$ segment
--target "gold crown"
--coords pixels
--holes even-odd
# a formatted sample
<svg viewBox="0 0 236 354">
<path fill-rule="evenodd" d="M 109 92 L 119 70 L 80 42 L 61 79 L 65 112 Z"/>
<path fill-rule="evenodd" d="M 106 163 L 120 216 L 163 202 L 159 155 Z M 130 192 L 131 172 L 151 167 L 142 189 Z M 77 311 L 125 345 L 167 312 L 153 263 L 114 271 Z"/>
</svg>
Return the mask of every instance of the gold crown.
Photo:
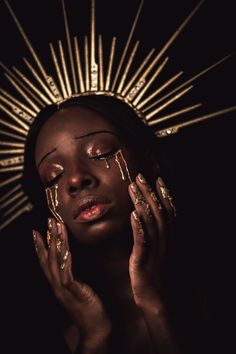
<svg viewBox="0 0 236 354">
<path fill-rule="evenodd" d="M 0 184 L 4 194 L 0 199 L 0 210 L 4 211 L 0 230 L 10 223 L 23 213 L 33 209 L 22 189 L 21 182 L 24 159 L 24 148 L 27 135 L 31 124 L 42 109 L 48 105 L 61 103 L 73 97 L 78 97 L 84 95 L 98 95 L 113 96 L 129 105 L 146 124 L 155 127 L 157 137 L 164 137 L 177 132 L 180 128 L 236 110 L 235 106 L 188 120 L 181 123 L 172 125 L 168 123 L 168 127 L 161 129 L 157 127 L 164 122 L 169 122 L 173 118 L 194 110 L 201 106 L 201 103 L 186 107 L 167 115 L 159 115 L 163 110 L 188 93 L 193 87 L 192 83 L 201 76 L 221 63 L 229 57 L 226 57 L 211 65 L 171 90 L 163 96 L 157 98 L 163 91 L 169 88 L 183 73 L 182 71 L 171 77 L 163 84 L 152 92 L 150 92 L 153 84 L 168 62 L 168 57 L 163 57 L 171 45 L 200 7 L 204 0 L 197 5 L 159 52 L 155 54 L 155 49 L 151 50 L 146 56 L 135 72 L 131 73 L 132 67 L 140 42 L 138 41 L 131 47 L 134 32 L 145 0 L 142 0 L 135 17 L 126 43 L 117 66 L 114 65 L 118 40 L 113 36 L 107 68 L 104 64 L 103 41 L 102 35 L 97 36 L 95 26 L 95 0 L 91 0 L 91 37 L 85 36 L 83 48 L 79 46 L 77 36 L 71 39 L 69 23 L 64 0 L 61 0 L 64 19 L 67 47 L 68 52 L 65 53 L 63 43 L 59 39 L 57 52 L 54 45 L 50 43 L 51 56 L 57 75 L 56 79 L 47 73 L 40 59 L 8 1 L 4 0 L 9 11 L 34 60 L 34 66 L 28 59 L 23 58 L 24 62 L 30 73 L 28 77 L 15 67 L 11 70 L 2 63 L 0 65 L 4 70 L 7 79 L 17 92 L 16 97 L 0 87 L 0 109 L 6 115 L 7 119 L 0 117 L 1 133 L 7 139 L 0 142 L 2 148 L 0 152 L 5 157 L 0 160 L 0 171 L 5 177 Z M 70 62 L 65 62 L 68 56 Z M 85 60 L 81 60 L 83 54 Z"/>
</svg>

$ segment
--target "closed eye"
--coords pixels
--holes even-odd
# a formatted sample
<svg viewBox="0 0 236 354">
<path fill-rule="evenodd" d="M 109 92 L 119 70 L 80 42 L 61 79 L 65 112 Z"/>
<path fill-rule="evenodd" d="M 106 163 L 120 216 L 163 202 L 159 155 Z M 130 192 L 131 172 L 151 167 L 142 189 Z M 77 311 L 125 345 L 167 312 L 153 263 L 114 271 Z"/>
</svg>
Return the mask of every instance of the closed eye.
<svg viewBox="0 0 236 354">
<path fill-rule="evenodd" d="M 59 174 L 58 175 L 46 182 L 46 187 L 51 187 L 56 183 L 57 183 L 62 176 L 63 174 L 63 172 Z"/>
<path fill-rule="evenodd" d="M 114 150 L 110 151 L 106 153 L 100 153 L 91 157 L 91 159 L 95 159 L 102 160 L 109 158 L 111 158 L 115 156 L 119 150 Z"/>
</svg>

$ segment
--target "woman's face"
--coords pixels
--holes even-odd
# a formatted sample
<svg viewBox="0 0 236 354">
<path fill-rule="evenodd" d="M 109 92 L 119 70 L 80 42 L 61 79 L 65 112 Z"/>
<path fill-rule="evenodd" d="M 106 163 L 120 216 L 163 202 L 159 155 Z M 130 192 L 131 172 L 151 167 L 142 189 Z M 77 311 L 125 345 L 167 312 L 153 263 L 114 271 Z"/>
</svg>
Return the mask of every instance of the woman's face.
<svg viewBox="0 0 236 354">
<path fill-rule="evenodd" d="M 36 144 L 35 160 L 38 171 L 45 188 L 49 188 L 49 192 L 54 199 L 54 206 L 58 202 L 56 210 L 76 239 L 83 243 L 91 243 L 103 240 L 121 233 L 129 228 L 129 217 L 133 207 L 128 195 L 129 171 L 132 178 L 137 174 L 137 170 L 134 155 L 121 141 L 116 131 L 105 118 L 90 110 L 79 106 L 73 106 L 60 110 L 51 116 L 43 126 L 38 136 Z M 56 192 L 57 196 L 55 201 Z"/>
</svg>

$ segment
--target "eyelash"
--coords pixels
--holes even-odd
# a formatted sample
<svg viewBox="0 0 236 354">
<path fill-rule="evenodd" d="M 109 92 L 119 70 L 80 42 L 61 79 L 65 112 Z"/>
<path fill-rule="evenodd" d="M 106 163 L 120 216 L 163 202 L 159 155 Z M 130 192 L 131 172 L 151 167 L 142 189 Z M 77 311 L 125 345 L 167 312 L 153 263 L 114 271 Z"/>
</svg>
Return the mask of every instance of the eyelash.
<svg viewBox="0 0 236 354">
<path fill-rule="evenodd" d="M 90 159 L 104 160 L 105 159 L 114 157 L 118 150 L 112 150 L 112 151 L 105 153 L 93 156 L 94 157 L 90 157 Z M 53 186 L 63 174 L 63 172 L 57 175 L 57 176 L 46 183 L 46 187 L 49 188 Z"/>
</svg>

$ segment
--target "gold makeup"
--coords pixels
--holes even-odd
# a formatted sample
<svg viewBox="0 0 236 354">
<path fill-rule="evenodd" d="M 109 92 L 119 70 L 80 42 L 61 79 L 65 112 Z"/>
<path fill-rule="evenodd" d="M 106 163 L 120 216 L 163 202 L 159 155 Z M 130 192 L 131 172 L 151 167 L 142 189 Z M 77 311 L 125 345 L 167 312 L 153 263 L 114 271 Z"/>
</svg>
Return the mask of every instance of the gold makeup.
<svg viewBox="0 0 236 354">
<path fill-rule="evenodd" d="M 47 200 L 48 206 L 50 210 L 58 222 L 63 223 L 64 223 L 63 219 L 62 218 L 58 212 L 57 209 L 58 205 L 59 207 L 58 194 L 58 186 L 57 184 L 53 186 L 45 189 Z"/>
</svg>

